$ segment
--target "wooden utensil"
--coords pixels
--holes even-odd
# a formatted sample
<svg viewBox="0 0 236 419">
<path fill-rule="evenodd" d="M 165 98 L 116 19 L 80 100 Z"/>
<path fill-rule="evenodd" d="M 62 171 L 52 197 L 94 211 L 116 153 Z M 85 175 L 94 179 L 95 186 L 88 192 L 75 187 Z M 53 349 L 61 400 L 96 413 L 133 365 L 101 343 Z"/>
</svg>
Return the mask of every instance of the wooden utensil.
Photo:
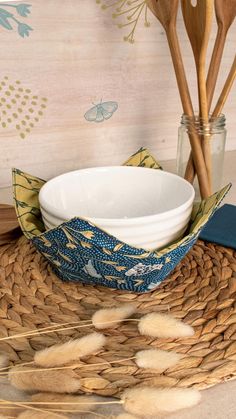
<svg viewBox="0 0 236 419">
<path fill-rule="evenodd" d="M 211 118 L 211 119 L 214 118 L 219 117 L 222 111 L 224 105 L 226 101 L 232 87 L 234 81 L 236 77 L 236 55 L 235 57 L 229 73 L 222 90 L 216 105 L 212 113 Z M 187 172 L 191 182 L 194 180 L 195 174 L 193 162 L 192 158 L 192 154 L 190 154 L 190 157 L 187 165 L 186 172 Z"/>
<path fill-rule="evenodd" d="M 204 129 L 204 125 L 208 125 L 208 107 L 206 85 L 206 80 L 205 71 L 207 47 L 208 45 L 211 29 L 214 0 L 197 0 L 196 5 L 193 6 L 191 0 L 181 0 L 182 10 L 186 30 L 191 44 L 194 56 L 197 74 L 198 86 L 199 108 L 199 115 L 203 122 L 203 131 Z M 210 137 L 209 135 L 204 135 L 202 143 L 203 152 L 206 165 L 210 189 L 211 189 L 211 160 Z"/>
<path fill-rule="evenodd" d="M 20 236 L 21 232 L 15 211 L 14 207 L 12 206 L 7 205 L 3 204 L 0 204 L 0 245 L 6 244 L 7 243 L 11 241 L 15 238 L 19 236 Z"/>
<path fill-rule="evenodd" d="M 153 13 L 161 23 L 165 30 L 171 54 L 176 76 L 179 91 L 184 113 L 190 117 L 194 117 L 194 113 L 183 64 L 176 28 L 176 22 L 179 0 L 147 0 L 147 4 Z M 189 137 L 191 145 L 194 163 L 197 173 L 201 195 L 204 199 L 210 195 L 210 189 L 208 183 L 208 177 L 201 145 L 197 133 L 193 131 Z"/>
<path fill-rule="evenodd" d="M 234 20 L 236 16 L 236 0 L 215 0 L 215 11 L 218 28 L 217 34 L 212 55 L 209 67 L 206 84 L 207 88 L 208 114 L 210 110 L 215 88 L 216 83 L 218 75 L 224 47 L 228 31 Z M 195 175 L 195 171 L 191 154 L 186 168 L 185 177 L 192 183 L 194 179 Z M 218 112 L 219 100 L 214 110 L 214 117 L 219 116 L 220 112 Z M 226 101 L 227 94 L 225 98 Z M 221 108 L 222 109 L 224 102 Z M 231 87 L 230 85 L 229 91 Z"/>
<path fill-rule="evenodd" d="M 216 105 L 212 114 L 212 117 L 216 117 L 220 115 L 223 107 L 230 91 L 234 81 L 236 77 L 236 54 L 235 57 L 229 73 L 223 88 Z"/>
<path fill-rule="evenodd" d="M 217 34 L 212 55 L 209 67 L 207 78 L 207 92 L 208 108 L 208 112 L 210 112 L 211 105 L 216 83 L 221 61 L 224 47 L 226 39 L 227 33 L 234 20 L 236 16 L 236 0 L 215 0 L 215 11 L 218 28 Z"/>
</svg>

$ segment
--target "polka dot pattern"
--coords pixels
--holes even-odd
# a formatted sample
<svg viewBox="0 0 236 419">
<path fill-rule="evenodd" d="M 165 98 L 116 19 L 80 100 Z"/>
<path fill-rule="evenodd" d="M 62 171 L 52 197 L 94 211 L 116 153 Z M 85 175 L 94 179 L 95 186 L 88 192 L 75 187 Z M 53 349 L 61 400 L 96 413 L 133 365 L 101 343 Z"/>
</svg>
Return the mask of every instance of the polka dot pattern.
<svg viewBox="0 0 236 419">
<path fill-rule="evenodd" d="M 32 132 L 33 129 L 44 115 L 47 107 L 47 98 L 36 95 L 29 88 L 25 88 L 19 80 L 14 81 L 10 81 L 6 75 L 0 82 L 0 128 L 7 129 L 15 129 L 17 134 L 23 139 Z"/>
</svg>

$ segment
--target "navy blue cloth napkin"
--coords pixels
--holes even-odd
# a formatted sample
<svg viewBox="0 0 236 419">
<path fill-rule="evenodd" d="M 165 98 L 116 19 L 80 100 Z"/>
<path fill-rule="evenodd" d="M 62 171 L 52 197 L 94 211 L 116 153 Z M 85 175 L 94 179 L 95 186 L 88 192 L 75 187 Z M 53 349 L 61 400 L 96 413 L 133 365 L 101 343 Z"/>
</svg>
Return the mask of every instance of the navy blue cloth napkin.
<svg viewBox="0 0 236 419">
<path fill-rule="evenodd" d="M 227 204 L 226 204 L 219 208 L 210 220 L 206 225 L 200 234 L 199 238 L 203 240 L 219 244 L 228 247 L 236 249 L 236 206 Z"/>
</svg>

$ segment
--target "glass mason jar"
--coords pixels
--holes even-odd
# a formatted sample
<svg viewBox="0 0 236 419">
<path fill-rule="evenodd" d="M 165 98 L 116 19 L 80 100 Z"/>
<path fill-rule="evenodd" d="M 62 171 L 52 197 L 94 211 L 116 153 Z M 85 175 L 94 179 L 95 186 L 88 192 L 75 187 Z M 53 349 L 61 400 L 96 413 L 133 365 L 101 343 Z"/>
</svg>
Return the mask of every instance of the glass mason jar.
<svg viewBox="0 0 236 419">
<path fill-rule="evenodd" d="M 204 140 L 204 136 L 210 137 L 210 143 L 212 167 L 212 193 L 216 192 L 221 188 L 222 184 L 223 172 L 224 159 L 226 136 L 225 117 L 222 113 L 219 117 L 211 117 L 209 122 L 207 123 L 197 116 L 191 117 L 182 114 L 181 123 L 178 132 L 177 162 L 177 172 L 179 176 L 184 177 L 186 168 L 190 153 L 191 147 L 190 149 L 189 135 L 193 129 L 198 133 L 200 142 Z M 195 200 L 199 201 L 201 199 L 197 180 L 196 176 L 193 185 L 196 193 Z"/>
</svg>

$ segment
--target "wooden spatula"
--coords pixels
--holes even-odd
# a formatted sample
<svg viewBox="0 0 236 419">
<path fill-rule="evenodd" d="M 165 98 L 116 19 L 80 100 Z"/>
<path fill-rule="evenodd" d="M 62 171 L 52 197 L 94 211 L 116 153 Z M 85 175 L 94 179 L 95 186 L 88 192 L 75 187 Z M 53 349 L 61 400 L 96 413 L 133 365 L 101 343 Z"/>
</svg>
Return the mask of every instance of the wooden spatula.
<svg viewBox="0 0 236 419">
<path fill-rule="evenodd" d="M 7 243 L 11 241 L 15 238 L 21 235 L 21 232 L 15 211 L 15 207 L 3 204 L 0 204 L 0 245 Z"/>
<path fill-rule="evenodd" d="M 147 0 L 147 4 L 153 13 L 161 23 L 165 30 L 171 54 L 176 76 L 179 91 L 184 113 L 193 118 L 194 113 L 187 82 L 182 58 L 178 39 L 176 29 L 176 20 L 179 2 L 179 0 Z M 193 133 L 189 136 L 191 145 L 194 163 L 198 178 L 201 195 L 204 199 L 210 195 L 210 189 L 208 183 L 208 177 L 200 141 L 196 132 L 191 132 Z"/>
<path fill-rule="evenodd" d="M 221 61 L 222 57 L 227 34 L 229 29 L 233 22 L 236 16 L 236 0 L 215 0 L 215 11 L 218 28 L 217 34 L 212 55 L 208 72 L 207 79 L 207 93 L 208 107 L 208 111 L 210 111 L 211 105 L 216 83 Z"/>
<path fill-rule="evenodd" d="M 205 71 L 207 47 L 208 45 L 211 29 L 213 12 L 214 0 L 197 0 L 196 4 L 193 6 L 191 0 L 181 0 L 182 10 L 185 26 L 192 48 L 194 56 L 197 74 L 199 102 L 199 113 L 205 124 L 208 124 L 208 107 L 206 85 L 206 80 Z M 210 136 L 204 136 L 203 143 L 202 145 L 209 183 L 211 188 L 211 161 Z"/>
</svg>

